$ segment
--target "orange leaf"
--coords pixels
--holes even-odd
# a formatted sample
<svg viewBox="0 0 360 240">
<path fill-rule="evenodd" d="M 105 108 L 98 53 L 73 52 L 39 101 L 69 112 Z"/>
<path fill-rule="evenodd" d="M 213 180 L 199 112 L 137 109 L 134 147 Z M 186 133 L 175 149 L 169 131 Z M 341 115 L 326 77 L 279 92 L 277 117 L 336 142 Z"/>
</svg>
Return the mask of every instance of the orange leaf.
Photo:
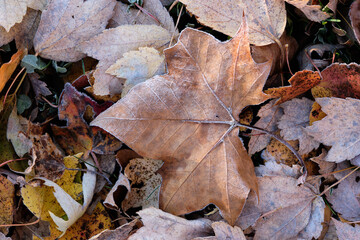
<svg viewBox="0 0 360 240">
<path fill-rule="evenodd" d="M 270 95 L 274 98 L 276 98 L 280 97 L 280 98 L 276 103 L 277 105 L 287 101 L 296 97 L 304 93 L 321 82 L 321 78 L 318 72 L 315 72 L 307 70 L 303 70 L 303 71 L 296 72 L 289 80 L 290 86 L 281 87 L 277 88 L 272 88 L 264 91 L 268 94 Z"/>
<path fill-rule="evenodd" d="M 234 224 L 241 211 L 250 190 L 257 190 L 257 184 L 252 161 L 238 136 L 239 130 L 236 126 L 240 113 L 246 106 L 260 104 L 269 98 L 262 90 L 270 70 L 271 63 L 256 64 L 252 58 L 249 46 L 247 25 L 243 22 L 239 31 L 232 40 L 222 43 L 207 33 L 188 28 L 182 32 L 176 45 L 165 52 L 169 74 L 154 77 L 136 86 L 123 98 L 93 121 L 92 125 L 99 126 L 114 135 L 138 153 L 149 158 L 164 160 L 164 166 L 159 170 L 163 178 L 159 207 L 174 214 L 182 214 L 200 209 L 211 203 L 218 206 L 223 216 L 230 224 Z"/>
<path fill-rule="evenodd" d="M 13 73 L 18 65 L 22 59 L 27 53 L 27 49 L 19 49 L 11 58 L 11 60 L 7 63 L 3 64 L 0 69 L 0 92 L 2 91 L 5 85 L 10 78 Z"/>
</svg>

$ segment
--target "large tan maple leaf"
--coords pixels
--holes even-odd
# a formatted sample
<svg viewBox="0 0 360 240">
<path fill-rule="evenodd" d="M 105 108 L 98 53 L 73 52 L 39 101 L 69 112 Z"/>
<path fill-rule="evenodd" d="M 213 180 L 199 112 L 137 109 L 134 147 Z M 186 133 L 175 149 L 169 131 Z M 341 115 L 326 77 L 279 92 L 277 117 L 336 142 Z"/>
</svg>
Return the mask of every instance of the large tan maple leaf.
<svg viewBox="0 0 360 240">
<path fill-rule="evenodd" d="M 259 104 L 269 98 L 261 91 L 270 71 L 271 63 L 257 64 L 252 59 L 249 46 L 247 25 L 244 21 L 235 37 L 228 42 L 220 42 L 207 33 L 187 28 L 181 34 L 178 42 L 174 47 L 164 50 L 169 73 L 161 76 L 156 76 L 134 87 L 126 96 L 96 118 L 91 124 L 103 128 L 118 138 L 141 155 L 151 158 L 164 160 L 164 166 L 159 170 L 163 178 L 160 196 L 160 208 L 174 214 L 182 214 L 200 209 L 211 203 L 215 204 L 220 210 L 223 216 L 230 224 L 234 224 L 241 211 L 250 190 L 258 190 L 253 164 L 238 136 L 237 122 L 241 111 L 245 106 Z"/>
</svg>

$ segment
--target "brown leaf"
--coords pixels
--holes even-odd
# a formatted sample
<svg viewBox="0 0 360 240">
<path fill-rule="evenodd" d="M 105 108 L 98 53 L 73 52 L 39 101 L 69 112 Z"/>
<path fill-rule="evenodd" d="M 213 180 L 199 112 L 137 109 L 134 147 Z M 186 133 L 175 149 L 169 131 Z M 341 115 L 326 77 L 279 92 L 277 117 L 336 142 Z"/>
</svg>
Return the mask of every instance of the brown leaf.
<svg viewBox="0 0 360 240">
<path fill-rule="evenodd" d="M 353 226 L 352 226 L 347 223 L 338 221 L 336 219 L 332 218 L 332 222 L 335 224 L 336 230 L 337 235 L 339 240 L 356 240 L 359 238 L 360 234 L 360 227 L 357 223 L 354 228 Z"/>
<path fill-rule="evenodd" d="M 138 214 L 144 224 L 138 231 L 129 237 L 129 240 L 144 240 L 149 239 L 166 240 L 170 239 L 175 240 L 190 240 L 196 237 L 199 237 L 212 235 L 211 221 L 206 219 L 191 220 L 191 221 L 178 217 L 172 215 L 152 207 L 139 211 Z"/>
<path fill-rule="evenodd" d="M 121 96 L 123 97 L 129 92 L 131 88 L 140 83 L 156 75 L 161 75 L 165 73 L 165 67 L 164 56 L 155 49 L 146 47 L 140 47 L 138 51 L 131 51 L 124 53 L 123 57 L 115 62 L 105 73 L 110 74 L 119 78 L 126 79 L 122 92 Z"/>
<path fill-rule="evenodd" d="M 179 37 L 179 42 L 172 48 L 165 50 L 169 74 L 155 77 L 135 86 L 127 95 L 93 121 L 92 125 L 101 127 L 123 141 L 142 156 L 165 161 L 164 165 L 160 170 L 163 180 L 160 196 L 160 207 L 166 211 L 176 214 L 182 214 L 200 209 L 211 203 L 217 205 L 228 222 L 232 225 L 240 213 L 250 189 L 257 190 L 256 181 L 252 162 L 238 136 L 238 129 L 233 126 L 234 121 L 239 121 L 239 114 L 246 106 L 258 104 L 269 98 L 261 91 L 270 70 L 270 63 L 256 64 L 251 57 L 247 35 L 247 27 L 244 23 L 238 34 L 230 41 L 222 43 L 206 33 L 191 29 L 185 29 Z"/>
<path fill-rule="evenodd" d="M 13 73 L 22 59 L 27 53 L 27 50 L 25 49 L 20 49 L 12 56 L 10 61 L 0 66 L 0 92 L 2 91 L 5 85 L 10 78 Z"/>
<path fill-rule="evenodd" d="M 159 208 L 159 192 L 162 179 L 160 175 L 155 173 L 162 167 L 163 162 L 159 160 L 139 158 L 131 160 L 124 170 L 125 175 L 131 182 L 131 190 L 128 194 L 126 198 L 122 203 L 122 208 L 125 212 L 130 208 L 141 207 L 144 209 L 150 207 L 154 207 Z"/>
<path fill-rule="evenodd" d="M 89 0 L 85 1 L 81 0 L 52 0 L 42 14 L 40 23 L 34 38 L 35 51 L 42 57 L 58 61 L 75 62 L 86 56 L 76 48 L 78 45 L 104 30 L 109 19 L 111 18 L 116 1 L 114 0 Z"/>
<path fill-rule="evenodd" d="M 233 227 L 224 222 L 215 222 L 211 225 L 214 230 L 215 234 L 215 236 L 194 238 L 193 240 L 221 240 L 225 239 L 238 240 L 246 240 L 246 238 L 242 230 L 238 227 L 237 226 Z"/>
<path fill-rule="evenodd" d="M 7 32 L 4 28 L 0 26 L 0 46 L 7 44 L 15 38 L 16 44 L 16 45 L 18 49 L 23 48 L 31 49 L 33 44 L 32 42 L 38 25 L 40 21 L 41 12 L 28 8 L 27 12 L 26 14 L 21 22 L 16 24 L 11 28 L 9 32 Z"/>
<path fill-rule="evenodd" d="M 267 89 L 265 92 L 270 95 L 274 98 L 280 98 L 276 103 L 276 104 L 280 104 L 292 99 L 304 93 L 320 83 L 321 79 L 321 78 L 318 72 L 315 72 L 307 70 L 302 70 L 304 71 L 299 71 L 297 72 L 288 80 L 291 85 L 292 86 L 287 86 L 283 87 Z"/>
<path fill-rule="evenodd" d="M 63 161 L 63 154 L 54 143 L 48 133 L 45 133 L 44 127 L 42 127 L 38 124 L 35 124 L 26 119 L 21 116 L 18 116 L 16 112 L 16 108 L 14 108 L 10 116 L 8 121 L 7 138 L 11 141 L 18 156 L 22 157 L 24 154 L 29 153 L 33 158 L 33 163 L 24 171 L 29 174 L 31 171 L 36 176 L 45 177 L 51 180 L 55 180 L 61 177 L 64 170 Z"/>
<path fill-rule="evenodd" d="M 90 240 L 115 240 L 113 239 L 120 240 L 127 240 L 131 231 L 132 231 L 136 224 L 139 220 L 137 219 L 135 219 L 129 223 L 123 225 L 113 230 L 106 229 L 102 232 L 90 238 Z"/>
<path fill-rule="evenodd" d="M 336 166 L 336 163 L 329 162 L 324 160 L 327 154 L 327 151 L 323 149 L 322 148 L 322 152 L 319 156 L 311 158 L 310 160 L 317 163 L 319 167 L 319 173 L 323 175 L 325 175 L 325 181 L 328 182 L 334 182 L 335 178 L 334 177 L 331 173 L 335 170 Z"/>
<path fill-rule="evenodd" d="M 5 0 L 1 2 L 0 11 L 0 26 L 4 27 L 7 32 L 9 32 L 10 28 L 16 23 L 20 23 L 26 13 L 27 7 L 35 0 Z"/>
<path fill-rule="evenodd" d="M 48 88 L 47 84 L 43 81 L 39 80 L 40 77 L 39 74 L 35 73 L 31 73 L 29 74 L 28 74 L 30 81 L 32 87 L 35 94 L 37 98 L 40 98 L 42 94 L 42 96 L 48 96 L 52 94 L 52 93 Z"/>
<path fill-rule="evenodd" d="M 262 107 L 259 111 L 257 116 L 261 118 L 256 122 L 255 126 L 259 128 L 265 129 L 271 132 L 275 132 L 278 128 L 277 127 L 277 123 L 281 117 L 284 113 L 282 108 L 279 106 L 274 106 L 276 100 L 272 100 L 267 104 Z M 253 154 L 263 149 L 270 143 L 271 138 L 272 137 L 266 134 L 259 134 L 259 132 L 255 130 L 252 130 L 252 135 L 249 142 L 249 154 Z"/>
<path fill-rule="evenodd" d="M 260 201 L 257 200 L 257 196 L 252 192 L 247 200 L 245 207 L 238 220 L 237 225 L 244 229 L 252 225 L 256 231 L 254 239 L 286 239 L 295 238 L 306 239 L 317 238 L 321 234 L 325 203 L 323 201 L 321 197 L 316 197 L 311 188 L 304 185 L 298 186 L 295 178 L 284 176 L 264 176 L 258 178 L 259 186 L 259 195 Z"/>
<path fill-rule="evenodd" d="M 360 221 L 360 208 L 359 210 L 360 201 L 359 197 L 360 191 L 359 181 L 360 175 L 359 171 L 356 171 L 346 178 L 339 183 L 338 187 L 332 190 L 331 194 L 327 194 L 327 200 L 332 204 L 332 208 L 341 215 L 341 217 L 349 221 Z M 353 169 L 342 171 L 334 174 L 335 178 L 339 180 L 351 172 Z M 345 162 L 337 165 L 336 171 L 345 169 L 351 166 L 348 162 Z"/>
<path fill-rule="evenodd" d="M 282 54 L 278 44 L 277 43 L 273 43 L 268 45 L 262 46 L 251 46 L 251 48 L 252 56 L 255 61 L 255 62 L 260 63 L 268 61 L 272 61 L 272 65 L 270 73 L 270 76 L 280 71 L 282 66 L 280 66 L 280 61 L 283 56 L 280 54 Z M 296 40 L 285 32 L 284 32 L 280 38 L 280 42 L 284 48 L 287 43 L 288 47 L 288 58 L 290 62 L 293 57 L 298 49 L 298 44 Z"/>
<path fill-rule="evenodd" d="M 107 154 L 112 153 L 121 147 L 121 143 L 116 139 L 105 132 L 97 128 L 90 128 L 88 124 L 84 118 L 89 110 L 94 116 L 90 116 L 90 121 L 95 116 L 112 104 L 108 102 L 102 104 L 98 104 L 88 96 L 76 90 L 70 83 L 65 84 L 64 90 L 60 98 L 60 103 L 58 107 L 58 115 L 60 120 L 67 120 L 67 127 L 60 127 L 55 125 L 51 125 L 55 138 L 59 145 L 65 150 L 67 154 L 71 155 L 82 152 L 86 154 L 85 158 L 87 158 L 87 154 L 91 151 L 100 154 Z"/>
<path fill-rule="evenodd" d="M 310 0 L 284 0 L 288 3 L 294 6 L 302 11 L 309 20 L 317 22 L 320 22 L 330 17 L 330 16 L 328 13 L 321 11 L 321 6 L 319 5 L 308 5 L 309 1 Z"/>
<path fill-rule="evenodd" d="M 131 8 L 129 10 L 129 5 L 121 2 L 117 2 L 114 11 L 114 15 L 109 21 L 108 27 L 113 28 L 117 27 L 121 25 L 132 25 L 136 24 L 147 25 L 159 25 L 171 33 L 175 33 L 174 21 L 170 15 L 166 8 L 164 8 L 159 0 L 147 0 L 143 2 L 142 8 L 146 10 L 149 14 L 144 13 L 143 11 L 139 11 L 139 9 Z M 149 16 L 150 13 L 153 17 Z M 155 21 L 156 18 L 159 22 Z"/>
<path fill-rule="evenodd" d="M 349 13 L 349 16 L 351 21 L 351 25 L 354 32 L 356 38 L 359 43 L 360 41 L 360 6 L 360 2 L 359 0 L 355 0 L 351 5 Z"/>
<path fill-rule="evenodd" d="M 351 98 L 342 99 L 340 98 L 317 98 L 316 102 L 320 103 L 322 110 L 328 115 L 319 121 L 314 122 L 312 126 L 305 127 L 305 131 L 317 141 L 322 143 L 328 146 L 332 146 L 325 158 L 326 161 L 339 163 L 345 160 L 349 160 L 360 154 L 360 144 L 358 140 L 359 136 L 359 133 L 357 129 L 360 123 L 358 122 L 360 114 L 360 100 Z"/>
<path fill-rule="evenodd" d="M 318 86 L 316 86 L 316 89 L 312 90 L 314 97 L 326 97 L 319 95 L 319 88 L 323 88 L 323 91 L 329 92 L 330 96 L 333 97 L 344 98 L 348 97 L 360 99 L 360 66 L 356 63 L 346 64 L 334 63 L 329 66 L 321 72 L 322 79 Z M 325 96 L 328 97 L 329 95 Z"/>
<path fill-rule="evenodd" d="M 283 163 L 289 166 L 291 166 L 298 163 L 298 160 L 294 155 L 289 148 L 280 142 L 274 139 L 271 139 L 265 150 L 262 152 L 261 157 L 266 161 L 275 161 L 279 163 Z M 289 140 L 291 141 L 286 141 L 296 150 L 298 150 L 298 141 L 293 141 Z"/>
<path fill-rule="evenodd" d="M 116 182 L 106 197 L 105 202 L 104 200 L 104 205 L 109 208 L 114 209 L 119 209 L 118 204 L 117 206 L 116 200 L 122 193 L 121 188 L 122 186 L 126 188 L 129 193 L 131 189 L 129 180 L 121 173 L 121 169 L 119 175 L 119 176 Z"/>
<path fill-rule="evenodd" d="M 205 25 L 210 27 L 227 35 L 234 36 L 241 24 L 244 9 L 249 27 L 249 39 L 250 43 L 259 46 L 267 45 L 275 42 L 274 39 L 279 39 L 285 29 L 286 21 L 286 13 L 284 0 L 275 0 L 271 1 L 259 0 L 240 0 L 242 1 L 231 0 L 221 1 L 221 6 L 219 6 L 219 1 L 215 0 L 208 1 L 196 0 L 181 0 L 181 2 L 185 4 L 188 11 L 189 11 L 198 17 L 198 21 Z"/>
<path fill-rule="evenodd" d="M 278 123 L 278 128 L 281 129 L 280 134 L 285 140 L 299 140 L 299 154 L 306 154 L 314 149 L 318 148 L 320 143 L 311 135 L 305 130 L 305 127 L 309 126 L 309 118 L 310 112 L 312 108 L 313 101 L 306 98 L 300 99 L 294 99 L 290 101 L 284 103 L 280 105 L 284 110 L 284 115 L 280 119 Z"/>
<path fill-rule="evenodd" d="M 100 61 L 94 74 L 95 79 L 94 86 L 94 94 L 99 95 L 113 95 L 121 93 L 122 87 L 124 80 L 115 77 L 105 73 L 106 70 L 119 59 L 122 58 L 124 53 L 133 50 L 138 50 L 139 47 L 152 47 L 158 49 L 168 46 L 171 36 L 169 32 L 163 28 L 155 25 L 122 25 L 116 28 L 106 30 L 94 37 L 90 40 L 79 45 L 79 47 L 82 51 L 90 56 L 99 60 Z"/>
</svg>

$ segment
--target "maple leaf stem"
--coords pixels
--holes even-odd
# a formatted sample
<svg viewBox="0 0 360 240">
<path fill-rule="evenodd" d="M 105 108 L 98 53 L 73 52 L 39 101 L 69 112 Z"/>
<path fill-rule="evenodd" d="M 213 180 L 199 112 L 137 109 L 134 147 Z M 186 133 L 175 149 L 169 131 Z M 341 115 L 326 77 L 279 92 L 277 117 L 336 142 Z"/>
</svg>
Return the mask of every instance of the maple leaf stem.
<svg viewBox="0 0 360 240">
<path fill-rule="evenodd" d="M 286 141 L 282 138 L 271 132 L 264 129 L 248 125 L 239 123 L 240 122 L 236 122 L 236 126 L 240 127 L 244 127 L 249 129 L 258 131 L 269 135 L 283 144 L 292 152 L 299 161 L 301 164 L 303 168 L 303 176 L 305 180 L 307 175 L 307 170 L 304 162 L 302 158 L 298 152 Z"/>
</svg>

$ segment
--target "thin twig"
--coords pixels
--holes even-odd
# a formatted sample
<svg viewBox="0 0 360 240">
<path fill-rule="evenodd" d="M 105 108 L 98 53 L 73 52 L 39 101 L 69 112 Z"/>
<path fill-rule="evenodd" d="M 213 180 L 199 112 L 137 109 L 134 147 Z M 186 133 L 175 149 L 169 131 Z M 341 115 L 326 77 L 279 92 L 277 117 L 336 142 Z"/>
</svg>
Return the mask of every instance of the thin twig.
<svg viewBox="0 0 360 240">
<path fill-rule="evenodd" d="M 25 69 L 25 68 L 24 66 L 16 76 L 12 82 L 6 93 L 3 101 L 3 105 L 5 105 L 7 97 L 12 87 L 20 75 Z"/>
<path fill-rule="evenodd" d="M 0 227 L 10 227 L 23 226 L 27 226 L 37 224 L 40 220 L 40 218 L 37 219 L 37 220 L 31 223 L 14 224 L 10 224 L 0 225 Z"/>
<path fill-rule="evenodd" d="M 288 46 L 289 48 L 288 44 L 285 44 L 286 59 L 288 68 L 291 75 L 294 75 L 291 70 L 289 62 L 289 53 Z"/>
<path fill-rule="evenodd" d="M 336 48 L 333 53 L 332 61 L 332 65 L 335 61 L 336 53 Z"/>
<path fill-rule="evenodd" d="M 313 66 L 315 67 L 319 74 L 322 80 L 322 78 L 321 71 L 320 71 L 311 58 L 308 53 L 306 49 L 304 50 L 305 52 L 305 54 Z"/>
<path fill-rule="evenodd" d="M 161 25 L 160 21 L 158 19 L 145 9 L 140 6 L 140 5 L 135 2 L 136 3 L 134 3 L 136 7 L 137 7 L 145 14 L 149 16 L 155 20 L 159 25 Z"/>
<path fill-rule="evenodd" d="M 175 0 L 171 5 L 172 6 L 170 6 L 168 11 L 171 11 L 174 6 L 179 2 L 179 0 Z"/>
<path fill-rule="evenodd" d="M 93 159 L 94 160 L 97 167 L 100 172 L 100 173 L 104 173 L 103 172 L 98 161 L 96 156 L 94 152 L 92 151 L 90 151 L 90 153 Z"/>
<path fill-rule="evenodd" d="M 49 105 L 54 108 L 58 108 L 58 106 L 53 104 L 47 99 L 43 96 L 41 96 L 41 99 L 47 103 Z"/>
<path fill-rule="evenodd" d="M 180 18 L 183 10 L 184 5 L 183 4 L 180 10 L 180 12 L 178 16 L 176 24 L 174 28 L 174 32 L 172 34 L 171 39 L 169 45 L 170 48 L 175 34 L 176 29 L 177 29 Z"/>
<path fill-rule="evenodd" d="M 307 175 L 307 170 L 304 162 L 302 158 L 298 152 L 286 141 L 280 137 L 271 132 L 264 129 L 248 125 L 237 122 L 236 125 L 236 126 L 243 127 L 261 132 L 265 133 L 269 135 L 283 144 L 292 152 L 299 161 L 301 164 L 304 170 L 303 176 L 304 176 L 305 180 Z"/>
<path fill-rule="evenodd" d="M 17 159 L 12 159 L 4 162 L 0 164 L 0 168 L 1 167 L 12 162 L 23 160 L 27 160 L 27 158 L 21 158 Z"/>
<path fill-rule="evenodd" d="M 319 194 L 317 195 L 320 196 L 324 194 L 332 188 L 337 185 L 342 181 L 345 179 L 360 168 L 359 166 L 355 168 L 355 169 L 345 176 L 330 186 L 322 192 Z"/>
</svg>

